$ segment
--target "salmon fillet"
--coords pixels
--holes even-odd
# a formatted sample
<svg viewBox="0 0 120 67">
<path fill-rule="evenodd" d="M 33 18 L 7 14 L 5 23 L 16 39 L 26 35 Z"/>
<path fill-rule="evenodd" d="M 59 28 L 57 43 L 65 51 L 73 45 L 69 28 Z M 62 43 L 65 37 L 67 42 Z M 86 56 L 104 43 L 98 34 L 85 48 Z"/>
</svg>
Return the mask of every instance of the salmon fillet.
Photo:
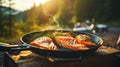
<svg viewBox="0 0 120 67">
<path fill-rule="evenodd" d="M 82 44 L 79 44 L 76 40 L 75 38 L 66 36 L 57 36 L 55 37 L 57 44 L 58 42 L 58 45 L 62 46 L 62 47 L 74 50 L 85 50 L 89 49 L 89 48 Z"/>
<path fill-rule="evenodd" d="M 30 42 L 30 45 L 38 47 L 41 49 L 52 50 L 58 50 L 57 46 L 54 44 L 51 38 L 43 36 L 44 37 L 40 37 Z"/>
</svg>

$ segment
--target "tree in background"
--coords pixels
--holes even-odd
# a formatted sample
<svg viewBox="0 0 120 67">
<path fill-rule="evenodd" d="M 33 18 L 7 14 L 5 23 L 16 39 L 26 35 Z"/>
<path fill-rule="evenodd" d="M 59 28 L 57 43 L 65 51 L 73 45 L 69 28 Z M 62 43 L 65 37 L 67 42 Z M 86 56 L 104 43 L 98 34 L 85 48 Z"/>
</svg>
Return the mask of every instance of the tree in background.
<svg viewBox="0 0 120 67">
<path fill-rule="evenodd" d="M 39 25 L 44 24 L 49 22 L 49 18 L 45 13 L 45 11 L 42 4 L 40 4 L 37 9 L 38 16 L 37 19 L 39 23 Z"/>
<path fill-rule="evenodd" d="M 0 36 L 3 36 L 5 31 L 7 30 L 5 29 L 4 26 L 6 23 L 3 23 L 6 18 L 4 16 L 4 11 L 1 9 L 0 10 L 0 19 L 2 19 L 4 20 L 0 20 Z M 3 1 L 3 0 L 0 0 L 0 8 L 2 8 L 4 7 L 2 7 Z"/>
<path fill-rule="evenodd" d="M 77 17 L 79 22 L 80 21 L 84 21 L 88 19 L 92 19 L 90 18 L 95 17 L 96 9 L 96 3 L 97 5 L 96 0 L 75 0 L 74 9 L 75 7 L 75 14 Z"/>
<path fill-rule="evenodd" d="M 27 16 L 24 22 L 26 26 L 26 30 L 25 28 L 24 32 L 28 32 L 38 30 L 40 27 L 41 26 L 49 22 L 49 18 L 48 17 L 45 13 L 43 7 L 44 6 L 40 4 L 37 8 L 35 5 L 29 10 L 27 10 L 25 14 L 27 15 Z M 28 31 L 28 29 L 29 29 L 29 30 Z"/>
<path fill-rule="evenodd" d="M 119 1 L 120 3 L 120 0 L 74 0 L 75 2 L 74 6 L 75 10 L 75 13 L 77 17 L 78 21 L 85 21 L 87 19 L 91 19 L 93 17 L 96 19 L 98 19 L 96 20 L 102 22 L 107 21 L 112 21 L 113 20 L 114 21 L 119 20 L 120 16 L 120 12 L 119 14 L 120 10 L 120 7 L 117 6 L 120 6 Z"/>
<path fill-rule="evenodd" d="M 60 0 L 51 0 L 49 1 L 43 5 L 44 10 L 45 8 L 45 13 L 49 16 L 53 16 L 54 15 L 58 12 L 60 5 Z"/>
<path fill-rule="evenodd" d="M 11 35 L 12 28 L 13 22 L 12 23 L 14 16 L 13 14 L 12 16 L 13 11 L 12 13 L 13 9 L 11 8 L 13 4 L 12 0 L 8 0 L 4 1 L 5 0 L 0 0 L 0 9 L 1 7 L 0 12 L 0 20 L 1 18 L 0 23 L 0 36 L 3 36 L 8 37 L 6 35 L 12 36 Z M 1 5 L 3 4 L 7 4 L 9 5 L 9 7 L 5 7 Z M 9 3 L 7 3 L 7 2 L 8 2 Z"/>
<path fill-rule="evenodd" d="M 73 16 L 73 2 L 74 4 L 73 0 L 59 0 L 59 6 L 60 4 L 59 9 L 55 16 L 54 16 L 59 23 L 61 27 L 65 27 L 69 26 L 71 20 Z"/>
<path fill-rule="evenodd" d="M 104 4 L 105 14 L 103 15 L 104 17 L 102 18 L 106 18 L 105 21 L 115 20 L 119 20 L 120 16 L 120 12 L 119 14 L 120 10 L 120 7 L 117 6 L 120 6 L 119 2 L 120 4 L 120 0 L 105 0 L 106 2 Z"/>
</svg>

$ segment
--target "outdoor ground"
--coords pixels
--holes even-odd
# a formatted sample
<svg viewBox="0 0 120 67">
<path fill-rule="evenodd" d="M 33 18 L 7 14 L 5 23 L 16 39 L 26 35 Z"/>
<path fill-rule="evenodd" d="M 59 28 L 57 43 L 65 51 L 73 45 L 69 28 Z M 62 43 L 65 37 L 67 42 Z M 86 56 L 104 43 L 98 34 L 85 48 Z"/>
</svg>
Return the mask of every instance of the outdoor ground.
<svg viewBox="0 0 120 67">
<path fill-rule="evenodd" d="M 108 31 L 112 31 L 116 33 L 119 33 L 120 35 L 120 27 L 108 27 Z"/>
</svg>

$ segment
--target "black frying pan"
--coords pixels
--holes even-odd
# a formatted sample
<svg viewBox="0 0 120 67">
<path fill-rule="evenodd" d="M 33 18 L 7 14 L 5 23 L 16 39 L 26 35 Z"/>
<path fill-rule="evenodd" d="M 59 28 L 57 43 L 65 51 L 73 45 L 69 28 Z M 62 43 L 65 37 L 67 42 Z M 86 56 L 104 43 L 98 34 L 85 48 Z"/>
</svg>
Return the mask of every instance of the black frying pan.
<svg viewBox="0 0 120 67">
<path fill-rule="evenodd" d="M 66 30 L 48 30 L 44 31 L 41 31 L 28 33 L 22 36 L 20 39 L 21 40 L 23 44 L 20 46 L 11 46 L 13 47 L 9 46 L 8 47 L 0 46 L 0 49 L 3 49 L 1 50 L 0 51 L 17 51 L 20 50 L 18 51 L 25 50 L 30 50 L 35 53 L 39 55 L 46 56 L 44 57 L 57 58 L 78 58 L 87 56 L 92 54 L 95 53 L 96 50 L 103 44 L 103 40 L 99 37 L 93 34 L 87 33 L 78 32 Z M 35 39 L 42 36 L 48 36 L 46 35 L 50 36 L 49 35 L 48 33 L 57 32 L 55 31 L 60 32 L 68 32 L 74 34 L 73 37 L 75 35 L 82 34 L 86 34 L 91 36 L 94 43 L 96 43 L 97 46 L 93 47 L 88 47 L 91 49 L 87 50 L 83 50 L 77 51 L 66 49 L 61 47 L 56 44 L 59 48 L 59 50 L 50 50 L 40 49 L 40 48 L 29 45 L 30 42 Z"/>
</svg>

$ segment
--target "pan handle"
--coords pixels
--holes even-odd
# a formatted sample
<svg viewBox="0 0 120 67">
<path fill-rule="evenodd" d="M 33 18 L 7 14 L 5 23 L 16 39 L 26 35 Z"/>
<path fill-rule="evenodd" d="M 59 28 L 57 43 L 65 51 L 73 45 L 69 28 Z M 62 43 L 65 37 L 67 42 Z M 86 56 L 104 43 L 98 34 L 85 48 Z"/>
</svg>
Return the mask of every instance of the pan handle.
<svg viewBox="0 0 120 67">
<path fill-rule="evenodd" d="M 7 43 L 4 43 L 0 42 L 0 51 L 5 52 L 11 52 L 9 53 L 14 52 L 18 52 L 24 50 L 30 50 L 31 47 L 30 46 L 26 44 L 20 45 L 11 45 Z"/>
</svg>

